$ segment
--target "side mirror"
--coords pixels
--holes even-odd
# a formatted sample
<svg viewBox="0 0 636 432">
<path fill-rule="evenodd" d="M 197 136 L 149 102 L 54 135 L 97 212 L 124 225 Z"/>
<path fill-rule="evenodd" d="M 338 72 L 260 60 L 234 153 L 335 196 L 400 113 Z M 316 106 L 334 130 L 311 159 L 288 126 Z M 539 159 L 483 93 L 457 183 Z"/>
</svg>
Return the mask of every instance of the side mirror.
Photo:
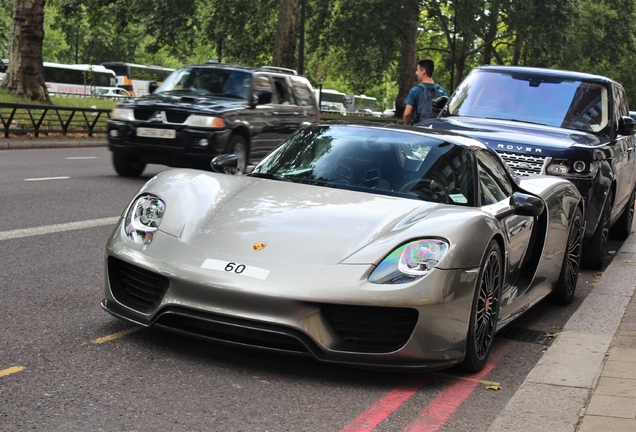
<svg viewBox="0 0 636 432">
<path fill-rule="evenodd" d="M 263 91 L 258 94 L 256 105 L 262 105 L 271 103 L 272 99 L 273 93 L 269 91 Z"/>
<path fill-rule="evenodd" d="M 149 94 L 153 94 L 157 89 L 159 86 L 157 82 L 155 81 L 150 81 L 149 84 L 148 88 Z"/>
<path fill-rule="evenodd" d="M 221 173 L 225 173 L 231 176 L 238 166 L 238 157 L 234 154 L 224 154 L 215 157 L 212 159 L 210 165 L 214 172 Z"/>
<path fill-rule="evenodd" d="M 619 120 L 619 127 L 617 132 L 621 135 L 634 135 L 636 132 L 636 121 L 629 116 L 622 116 Z"/>
<path fill-rule="evenodd" d="M 520 192 L 514 192 L 510 199 L 510 208 L 496 214 L 495 217 L 500 220 L 512 214 L 516 214 L 522 216 L 530 216 L 535 217 L 541 215 L 545 208 L 545 204 L 540 198 Z"/>
</svg>

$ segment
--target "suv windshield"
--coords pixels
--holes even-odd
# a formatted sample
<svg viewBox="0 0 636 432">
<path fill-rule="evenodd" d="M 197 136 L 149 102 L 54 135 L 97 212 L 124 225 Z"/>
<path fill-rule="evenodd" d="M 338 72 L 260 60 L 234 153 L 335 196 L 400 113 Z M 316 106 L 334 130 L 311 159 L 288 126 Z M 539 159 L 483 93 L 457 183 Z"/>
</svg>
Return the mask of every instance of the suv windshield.
<svg viewBox="0 0 636 432">
<path fill-rule="evenodd" d="M 542 75 L 535 72 L 509 72 L 478 70 L 469 75 L 455 92 L 448 106 L 448 115 L 520 121 L 596 133 L 602 132 L 608 125 L 608 90 L 598 83 L 565 79 L 551 75 Z"/>
<path fill-rule="evenodd" d="M 180 69 L 172 73 L 154 93 L 178 91 L 183 92 L 195 93 L 199 95 L 212 95 L 240 99 L 247 99 L 252 83 L 252 75 L 248 73 L 240 71 L 224 69 L 219 69 L 207 67 L 190 67 Z"/>
</svg>

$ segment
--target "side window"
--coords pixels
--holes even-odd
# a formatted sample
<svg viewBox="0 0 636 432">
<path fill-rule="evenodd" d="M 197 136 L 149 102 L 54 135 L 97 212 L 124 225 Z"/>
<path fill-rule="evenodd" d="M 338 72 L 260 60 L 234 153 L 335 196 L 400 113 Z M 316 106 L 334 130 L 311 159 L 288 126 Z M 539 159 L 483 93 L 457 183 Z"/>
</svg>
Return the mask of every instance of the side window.
<svg viewBox="0 0 636 432">
<path fill-rule="evenodd" d="M 279 77 L 272 77 L 274 82 L 275 92 L 273 100 L 275 104 L 276 103 L 283 105 L 287 105 L 293 103 L 288 86 L 285 78 Z"/>
<path fill-rule="evenodd" d="M 484 151 L 480 151 L 476 153 L 479 178 L 479 190 L 481 205 L 488 205 L 496 203 L 506 199 L 511 196 L 513 190 L 506 171 L 504 167 L 500 161 L 492 155 Z"/>
<path fill-rule="evenodd" d="M 254 80 L 254 91 L 257 95 L 264 91 L 267 91 L 273 93 L 273 89 L 271 81 L 268 75 L 255 75 Z"/>
<path fill-rule="evenodd" d="M 316 106 L 311 86 L 308 81 L 303 78 L 293 76 L 291 78 L 294 95 L 296 98 L 298 105 L 305 106 Z"/>
</svg>

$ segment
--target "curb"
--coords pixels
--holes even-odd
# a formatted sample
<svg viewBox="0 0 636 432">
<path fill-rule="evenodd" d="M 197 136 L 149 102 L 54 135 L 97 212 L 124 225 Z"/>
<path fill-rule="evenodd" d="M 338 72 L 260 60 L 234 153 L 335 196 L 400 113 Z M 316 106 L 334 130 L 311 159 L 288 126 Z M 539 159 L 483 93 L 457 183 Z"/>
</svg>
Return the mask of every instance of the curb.
<svg viewBox="0 0 636 432">
<path fill-rule="evenodd" d="M 63 138 L 59 139 L 37 138 L 15 139 L 17 138 L 0 138 L 0 150 L 25 149 L 58 148 L 89 147 L 108 146 L 107 137 L 84 137 L 82 138 Z"/>
<path fill-rule="evenodd" d="M 541 432 L 567 431 L 574 432 L 581 421 L 606 359 L 612 340 L 620 325 L 628 305 L 634 293 L 636 277 L 636 266 L 628 262 L 636 261 L 636 236 L 631 235 L 624 243 L 593 289 L 567 323 L 557 339 L 538 362 L 489 428 L 488 432 L 532 431 Z"/>
</svg>

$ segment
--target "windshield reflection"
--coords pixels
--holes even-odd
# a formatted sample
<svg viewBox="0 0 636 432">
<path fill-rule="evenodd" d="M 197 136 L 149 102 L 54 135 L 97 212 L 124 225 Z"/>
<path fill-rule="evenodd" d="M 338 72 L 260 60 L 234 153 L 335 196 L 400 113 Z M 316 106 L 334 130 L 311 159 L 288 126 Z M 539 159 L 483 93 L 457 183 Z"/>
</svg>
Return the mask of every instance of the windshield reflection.
<svg viewBox="0 0 636 432">
<path fill-rule="evenodd" d="M 594 133 L 601 133 L 608 125 L 608 93 L 606 88 L 597 83 L 566 80 L 552 76 L 534 73 L 489 71 L 481 69 L 471 73 L 453 95 L 447 115 L 510 120 L 565 128 Z"/>
<path fill-rule="evenodd" d="M 449 143 L 432 136 L 412 132 L 363 127 L 336 125 L 317 125 L 301 129 L 261 162 L 249 175 L 326 187 L 345 189 L 464 206 L 475 206 L 472 153 L 466 148 Z"/>
</svg>

